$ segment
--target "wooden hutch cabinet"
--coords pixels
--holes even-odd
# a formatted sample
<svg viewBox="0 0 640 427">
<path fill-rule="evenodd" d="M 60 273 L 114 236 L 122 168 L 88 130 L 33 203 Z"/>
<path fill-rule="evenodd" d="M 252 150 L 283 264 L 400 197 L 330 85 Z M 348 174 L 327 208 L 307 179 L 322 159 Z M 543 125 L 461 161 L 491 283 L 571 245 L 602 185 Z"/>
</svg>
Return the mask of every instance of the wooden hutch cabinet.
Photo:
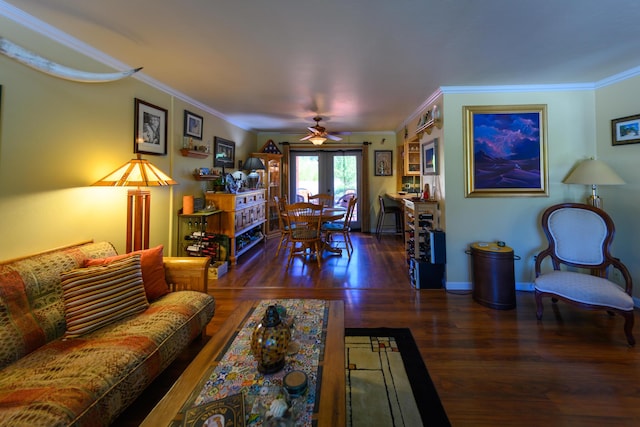
<svg viewBox="0 0 640 427">
<path fill-rule="evenodd" d="M 260 184 L 266 191 L 266 221 L 265 233 L 267 238 L 275 237 L 279 237 L 280 233 L 277 207 L 274 201 L 274 196 L 281 198 L 282 194 L 281 172 L 282 168 L 282 154 L 268 153 L 252 153 L 250 157 L 255 157 L 261 159 L 265 166 L 265 170 L 256 170 L 260 175 Z"/>
<path fill-rule="evenodd" d="M 208 224 L 209 231 L 227 235 L 230 239 L 229 260 L 233 266 L 237 263 L 237 258 L 264 239 L 264 226 L 266 222 L 265 211 L 265 190 L 259 189 L 234 194 L 230 193 L 208 192 L 204 194 L 207 202 L 212 201 L 218 210 L 222 210 L 219 230 L 215 230 L 215 225 L 213 221 Z"/>
</svg>

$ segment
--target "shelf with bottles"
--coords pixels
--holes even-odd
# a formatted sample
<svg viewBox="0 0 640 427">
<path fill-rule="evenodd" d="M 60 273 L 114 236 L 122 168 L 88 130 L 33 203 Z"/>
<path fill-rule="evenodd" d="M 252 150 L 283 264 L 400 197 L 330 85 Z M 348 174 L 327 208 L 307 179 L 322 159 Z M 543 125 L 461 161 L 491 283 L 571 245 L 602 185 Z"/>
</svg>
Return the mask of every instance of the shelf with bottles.
<svg viewBox="0 0 640 427">
<path fill-rule="evenodd" d="M 250 249 L 261 241 L 265 238 L 264 234 L 262 230 L 262 224 L 252 228 L 241 234 L 236 237 L 236 256 L 239 256 Z"/>
<path fill-rule="evenodd" d="M 411 286 L 417 289 L 426 288 L 441 288 L 443 283 L 444 265 L 446 261 L 445 238 L 445 233 L 439 229 L 439 205 L 437 201 L 420 201 L 404 200 L 405 244 L 406 259 Z"/>
<path fill-rule="evenodd" d="M 182 243 L 184 250 L 184 256 L 208 256 L 213 261 L 227 261 L 229 253 L 229 240 L 228 236 L 204 231 L 195 231 L 190 234 L 185 236 Z"/>
<path fill-rule="evenodd" d="M 423 260 L 429 257 L 428 239 L 430 238 L 429 233 L 435 230 L 439 224 L 438 209 L 438 202 L 403 200 L 404 206 L 405 238 L 405 250 L 407 258 L 407 263 L 410 264 L 410 259 L 419 259 Z"/>
<path fill-rule="evenodd" d="M 178 256 L 204 256 L 213 250 L 213 244 L 216 234 L 209 231 L 211 222 L 220 224 L 220 216 L 221 210 L 205 211 L 188 214 L 183 214 L 181 209 L 178 214 L 178 228 L 177 251 Z M 213 218 L 217 215 L 217 221 Z"/>
</svg>

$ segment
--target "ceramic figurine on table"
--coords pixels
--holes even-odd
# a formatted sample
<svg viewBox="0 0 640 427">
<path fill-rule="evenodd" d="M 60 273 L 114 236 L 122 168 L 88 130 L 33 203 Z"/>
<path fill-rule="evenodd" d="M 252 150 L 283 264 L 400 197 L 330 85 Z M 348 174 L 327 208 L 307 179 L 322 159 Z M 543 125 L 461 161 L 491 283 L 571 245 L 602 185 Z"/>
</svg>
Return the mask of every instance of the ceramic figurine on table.
<svg viewBox="0 0 640 427">
<path fill-rule="evenodd" d="M 258 364 L 258 369 L 261 373 L 268 374 L 277 372 L 283 368 L 285 364 L 285 360 L 291 335 L 290 326 L 281 321 L 280 316 L 276 307 L 272 305 L 268 307 L 262 320 L 255 329 L 252 334 L 251 347 L 252 352 Z"/>
</svg>

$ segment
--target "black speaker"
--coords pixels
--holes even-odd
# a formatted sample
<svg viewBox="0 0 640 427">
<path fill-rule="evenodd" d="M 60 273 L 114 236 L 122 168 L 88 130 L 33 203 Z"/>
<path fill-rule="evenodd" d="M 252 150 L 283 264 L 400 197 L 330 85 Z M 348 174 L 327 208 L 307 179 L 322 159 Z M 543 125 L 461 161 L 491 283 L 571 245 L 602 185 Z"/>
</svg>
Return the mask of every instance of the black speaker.
<svg viewBox="0 0 640 427">
<path fill-rule="evenodd" d="M 429 259 L 432 264 L 446 264 L 446 251 L 445 234 L 443 231 L 431 230 L 428 237 L 429 239 L 429 246 L 430 250 Z"/>
<path fill-rule="evenodd" d="M 419 261 L 412 258 L 410 271 L 412 275 L 411 280 L 411 285 L 417 289 L 442 289 L 445 285 L 445 280 L 444 276 L 445 266 L 444 264 L 434 264 L 427 262 Z"/>
</svg>

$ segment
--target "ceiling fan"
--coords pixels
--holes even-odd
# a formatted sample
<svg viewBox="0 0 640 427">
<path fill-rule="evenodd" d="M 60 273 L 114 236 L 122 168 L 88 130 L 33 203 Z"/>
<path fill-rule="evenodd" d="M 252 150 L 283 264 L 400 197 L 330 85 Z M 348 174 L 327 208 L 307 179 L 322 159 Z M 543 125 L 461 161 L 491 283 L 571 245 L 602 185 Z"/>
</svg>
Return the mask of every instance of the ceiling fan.
<svg viewBox="0 0 640 427">
<path fill-rule="evenodd" d="M 327 132 L 325 127 L 319 125 L 319 122 L 323 119 L 319 116 L 317 116 L 312 119 L 317 122 L 315 126 L 308 127 L 309 131 L 308 135 L 300 139 L 300 141 L 304 141 L 308 140 L 315 145 L 321 145 L 328 139 L 335 141 L 339 141 L 342 139 L 339 137 L 331 134 Z"/>
</svg>

